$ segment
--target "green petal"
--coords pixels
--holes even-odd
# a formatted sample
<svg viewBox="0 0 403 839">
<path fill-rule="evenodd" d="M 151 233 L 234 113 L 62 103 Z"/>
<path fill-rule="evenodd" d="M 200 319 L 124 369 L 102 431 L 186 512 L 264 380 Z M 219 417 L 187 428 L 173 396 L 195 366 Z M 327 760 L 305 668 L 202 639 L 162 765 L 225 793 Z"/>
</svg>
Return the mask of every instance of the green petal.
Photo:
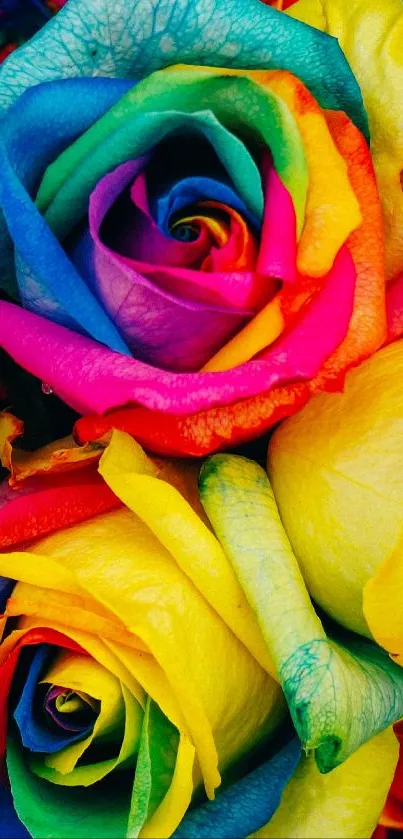
<svg viewBox="0 0 403 839">
<path fill-rule="evenodd" d="M 144 718 L 141 739 L 127 829 L 127 836 L 131 839 L 137 839 L 142 827 L 151 817 L 159 806 L 171 785 L 174 773 L 179 740 L 179 732 L 167 718 L 153 701 L 148 698 Z"/>
<path fill-rule="evenodd" d="M 52 164 L 45 174 L 37 195 L 37 205 L 58 237 L 65 236 L 87 208 L 89 195 L 99 179 L 108 171 L 129 158 L 136 158 L 153 148 L 162 137 L 176 128 L 202 130 L 213 145 L 219 157 L 228 170 L 237 189 L 251 210 L 261 217 L 263 210 L 263 198 L 259 172 L 244 145 L 230 132 L 235 132 L 257 150 L 263 146 L 270 147 L 276 169 L 293 198 L 299 230 L 302 229 L 308 185 L 308 174 L 303 143 L 293 116 L 280 98 L 248 78 L 218 74 L 211 70 L 182 68 L 156 73 L 130 91 Z"/>
<path fill-rule="evenodd" d="M 237 456 L 217 455 L 206 462 L 201 471 L 200 490 L 202 503 L 220 541 L 256 614 L 288 702 L 293 721 L 305 749 L 316 749 L 316 762 L 321 772 L 328 772 L 347 758 L 366 741 L 403 716 L 403 670 L 393 663 L 385 652 L 370 642 L 350 634 L 329 638 L 313 608 L 304 581 L 282 525 L 267 475 L 256 463 Z"/>
<path fill-rule="evenodd" d="M 25 762 L 23 751 L 15 735 L 11 733 L 7 745 L 7 767 L 16 811 L 18 816 L 34 839 L 95 839 L 125 839 L 132 786 L 132 773 L 115 773 L 106 780 L 89 788 L 76 788 L 60 787 L 43 780 L 32 773 Z"/>
</svg>

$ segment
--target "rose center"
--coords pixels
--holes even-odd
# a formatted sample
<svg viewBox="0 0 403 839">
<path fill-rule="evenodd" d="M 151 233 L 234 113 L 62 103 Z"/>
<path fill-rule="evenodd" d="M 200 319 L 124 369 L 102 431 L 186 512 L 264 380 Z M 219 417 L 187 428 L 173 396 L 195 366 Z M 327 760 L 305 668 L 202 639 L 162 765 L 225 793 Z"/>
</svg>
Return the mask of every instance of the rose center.
<svg viewBox="0 0 403 839">
<path fill-rule="evenodd" d="M 68 688 L 55 686 L 51 685 L 47 690 L 44 701 L 43 706 L 48 722 L 59 727 L 72 732 L 82 732 L 93 726 L 98 716 L 100 709 L 100 702 L 87 694 L 72 690 Z"/>
</svg>

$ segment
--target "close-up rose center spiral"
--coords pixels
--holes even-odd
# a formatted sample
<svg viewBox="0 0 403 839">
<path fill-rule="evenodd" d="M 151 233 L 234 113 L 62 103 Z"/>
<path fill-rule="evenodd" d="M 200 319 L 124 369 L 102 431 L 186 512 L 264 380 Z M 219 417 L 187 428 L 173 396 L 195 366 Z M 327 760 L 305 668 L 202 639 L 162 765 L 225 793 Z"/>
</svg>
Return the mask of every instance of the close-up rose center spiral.
<svg viewBox="0 0 403 839">
<path fill-rule="evenodd" d="M 52 783 L 70 786 L 87 785 L 101 780 L 116 767 L 127 768 L 134 766 L 139 748 L 144 712 L 141 706 L 116 677 L 92 658 L 66 639 L 68 647 L 64 648 L 45 643 L 24 649 L 14 675 L 9 713 L 17 728 L 19 738 L 28 756 L 28 764 L 34 774 Z"/>
<path fill-rule="evenodd" d="M 381 210 L 369 148 L 359 120 L 323 104 L 298 76 L 286 70 L 255 70 L 176 65 L 151 73 L 140 81 L 96 80 L 100 101 L 80 85 L 80 114 L 72 111 L 77 82 L 56 82 L 53 91 L 62 97 L 63 107 L 56 115 L 49 109 L 61 142 L 46 137 L 46 150 L 41 150 L 42 127 L 37 120 L 37 88 L 27 94 L 32 140 L 29 150 L 35 175 L 27 174 L 28 162 L 15 147 L 12 129 L 4 144 L 8 179 L 1 205 L 14 242 L 14 269 L 21 309 L 2 303 L 2 346 L 10 356 L 83 417 L 75 425 L 79 442 L 96 439 L 114 426 L 127 430 L 147 448 L 160 453 L 199 456 L 261 435 L 283 417 L 296 411 L 317 392 L 339 388 L 348 369 L 380 347 L 386 332 L 385 287 Z M 14 209 L 20 198 L 34 223 L 27 226 Z M 37 241 L 47 242 L 46 260 L 38 253 Z M 25 334 L 24 345 L 15 339 L 21 327 Z M 64 352 L 66 333 L 68 328 L 69 361 Z"/>
<path fill-rule="evenodd" d="M 211 146 L 195 134 L 175 136 L 160 145 L 145 158 L 124 163 L 100 180 L 89 200 L 90 235 L 73 249 L 82 265 L 92 263 L 97 293 L 135 357 L 168 370 L 197 371 L 268 302 L 274 292 L 276 281 L 257 273 L 257 265 L 261 224 L 237 193 L 230 177 Z"/>
</svg>

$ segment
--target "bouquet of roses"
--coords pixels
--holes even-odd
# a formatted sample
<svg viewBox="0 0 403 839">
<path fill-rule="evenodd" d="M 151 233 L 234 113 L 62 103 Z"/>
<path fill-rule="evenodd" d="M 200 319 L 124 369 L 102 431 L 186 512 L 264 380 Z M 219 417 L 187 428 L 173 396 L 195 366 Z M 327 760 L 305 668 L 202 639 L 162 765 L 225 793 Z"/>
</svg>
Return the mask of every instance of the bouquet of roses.
<svg viewBox="0 0 403 839">
<path fill-rule="evenodd" d="M 301 839 L 378 837 L 403 827 L 403 758 L 399 762 L 399 736 L 403 744 L 403 315 L 403 11 L 400 0 L 68 0 L 64 2 L 0 2 L 0 240 L 0 839 L 169 839 Z"/>
</svg>

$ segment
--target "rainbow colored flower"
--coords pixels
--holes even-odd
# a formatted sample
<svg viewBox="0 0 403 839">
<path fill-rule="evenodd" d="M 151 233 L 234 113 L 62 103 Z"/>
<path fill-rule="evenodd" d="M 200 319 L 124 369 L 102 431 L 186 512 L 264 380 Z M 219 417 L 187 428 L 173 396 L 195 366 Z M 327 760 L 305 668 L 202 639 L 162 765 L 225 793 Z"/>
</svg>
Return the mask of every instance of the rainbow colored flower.
<svg viewBox="0 0 403 839">
<path fill-rule="evenodd" d="M 403 638 L 402 601 L 403 255 L 403 17 L 401 0 L 103 0 L 0 1 L 0 630 L 0 839 L 147 839 L 304 839 L 368 837 L 387 839 L 387 831 L 403 829 Z"/>
</svg>

